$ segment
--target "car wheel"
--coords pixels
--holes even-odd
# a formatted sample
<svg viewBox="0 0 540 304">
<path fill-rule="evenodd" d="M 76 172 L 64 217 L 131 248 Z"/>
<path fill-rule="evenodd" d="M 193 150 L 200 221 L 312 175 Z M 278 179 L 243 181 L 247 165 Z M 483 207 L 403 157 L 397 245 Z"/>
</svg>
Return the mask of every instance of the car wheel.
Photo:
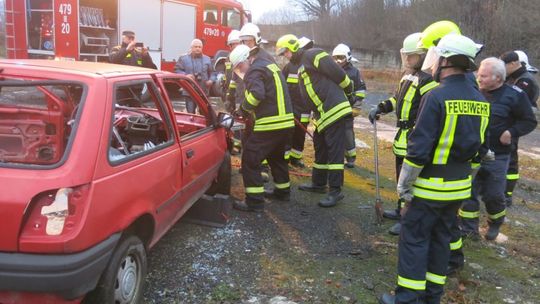
<svg viewBox="0 0 540 304">
<path fill-rule="evenodd" d="M 143 286 L 147 268 L 147 260 L 145 248 L 141 240 L 135 236 L 129 236 L 122 239 L 116 249 L 95 290 L 88 295 L 84 302 L 87 303 L 122 304 L 133 304 L 142 302 Z"/>
<path fill-rule="evenodd" d="M 207 193 L 209 195 L 221 194 L 226 195 L 230 195 L 231 189 L 231 157 L 229 152 L 227 151 L 225 155 L 224 159 L 219 169 L 218 175 L 216 180 L 212 184 Z"/>
</svg>

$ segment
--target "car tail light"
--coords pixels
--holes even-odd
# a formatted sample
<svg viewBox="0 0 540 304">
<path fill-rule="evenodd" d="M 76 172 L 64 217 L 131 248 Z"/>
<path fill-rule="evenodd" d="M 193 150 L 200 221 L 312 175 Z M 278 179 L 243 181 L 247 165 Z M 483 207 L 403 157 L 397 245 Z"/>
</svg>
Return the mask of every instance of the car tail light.
<svg viewBox="0 0 540 304">
<path fill-rule="evenodd" d="M 65 236 L 74 232 L 81 222 L 85 208 L 84 202 L 88 196 L 89 189 L 89 185 L 65 188 L 43 192 L 36 196 L 34 198 L 25 211 L 25 221 L 23 229 L 21 233 L 21 242 L 39 239 L 46 237 L 58 237 Z"/>
</svg>

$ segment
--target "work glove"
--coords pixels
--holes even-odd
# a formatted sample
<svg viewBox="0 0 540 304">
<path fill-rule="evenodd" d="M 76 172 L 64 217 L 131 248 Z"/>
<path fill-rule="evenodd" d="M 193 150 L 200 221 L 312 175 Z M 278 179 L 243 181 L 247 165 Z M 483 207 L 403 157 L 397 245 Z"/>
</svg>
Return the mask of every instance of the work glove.
<svg viewBox="0 0 540 304">
<path fill-rule="evenodd" d="M 377 121 L 380 117 L 380 115 L 382 112 L 380 108 L 380 107 L 377 106 L 375 109 L 371 110 L 368 116 L 370 122 L 373 124 L 376 119 Z"/>
<path fill-rule="evenodd" d="M 406 203 L 410 203 L 414 197 L 413 190 L 413 185 L 416 180 L 421 172 L 423 168 L 414 167 L 404 162 L 401 169 L 397 187 L 398 196 Z"/>
</svg>

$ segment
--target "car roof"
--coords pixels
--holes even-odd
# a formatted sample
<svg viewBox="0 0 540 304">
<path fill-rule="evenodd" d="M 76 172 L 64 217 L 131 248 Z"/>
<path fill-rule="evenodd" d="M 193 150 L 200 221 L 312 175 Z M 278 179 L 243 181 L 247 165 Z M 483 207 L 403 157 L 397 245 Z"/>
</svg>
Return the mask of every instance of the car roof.
<svg viewBox="0 0 540 304">
<path fill-rule="evenodd" d="M 42 68 L 54 70 L 54 72 L 63 72 L 73 74 L 81 74 L 92 77 L 111 76 L 120 74 L 124 75 L 129 74 L 150 74 L 161 73 L 161 71 L 147 68 L 96 62 L 74 61 L 28 59 L 7 59 L 3 60 L 0 60 L 0 66 L 6 66 L 13 65 L 10 67 L 19 66 Z"/>
</svg>

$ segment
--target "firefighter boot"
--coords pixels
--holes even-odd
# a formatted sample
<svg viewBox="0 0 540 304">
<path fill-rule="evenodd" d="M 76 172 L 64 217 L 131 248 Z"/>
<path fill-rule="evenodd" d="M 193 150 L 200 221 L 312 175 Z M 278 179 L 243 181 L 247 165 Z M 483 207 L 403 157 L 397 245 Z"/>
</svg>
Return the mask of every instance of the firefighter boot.
<svg viewBox="0 0 540 304">
<path fill-rule="evenodd" d="M 290 192 L 276 191 L 276 189 L 272 190 L 265 190 L 265 192 L 264 194 L 266 198 L 276 200 L 289 202 L 290 200 Z"/>
<path fill-rule="evenodd" d="M 238 210 L 240 211 L 251 212 L 260 213 L 264 211 L 264 203 L 256 204 L 249 204 L 245 202 L 247 201 L 234 201 L 233 203 L 233 207 Z"/>
<path fill-rule="evenodd" d="M 389 234 L 394 235 L 399 235 L 400 233 L 401 227 L 401 223 L 397 222 L 399 223 L 396 223 L 388 230 Z"/>
<path fill-rule="evenodd" d="M 335 206 L 338 202 L 344 198 L 344 196 L 341 192 L 341 189 L 332 189 L 324 199 L 320 200 L 318 204 L 320 207 L 324 207 L 326 208 Z"/>
<path fill-rule="evenodd" d="M 314 185 L 310 183 L 311 184 L 303 184 L 299 186 L 299 190 L 304 191 L 323 194 L 327 192 L 327 190 L 326 186 L 320 186 Z"/>
<path fill-rule="evenodd" d="M 394 304 L 395 302 L 395 296 L 388 293 L 386 293 L 382 295 L 381 296 L 379 299 L 379 303 L 382 304 Z"/>
<path fill-rule="evenodd" d="M 399 220 L 400 218 L 400 214 L 398 210 L 396 209 L 392 209 L 394 210 L 385 210 L 383 213 L 383 217 L 392 220 Z"/>
<path fill-rule="evenodd" d="M 485 235 L 485 239 L 488 240 L 495 240 L 499 233 L 500 228 L 501 224 L 489 223 L 488 224 L 489 227 L 487 232 Z"/>
</svg>

